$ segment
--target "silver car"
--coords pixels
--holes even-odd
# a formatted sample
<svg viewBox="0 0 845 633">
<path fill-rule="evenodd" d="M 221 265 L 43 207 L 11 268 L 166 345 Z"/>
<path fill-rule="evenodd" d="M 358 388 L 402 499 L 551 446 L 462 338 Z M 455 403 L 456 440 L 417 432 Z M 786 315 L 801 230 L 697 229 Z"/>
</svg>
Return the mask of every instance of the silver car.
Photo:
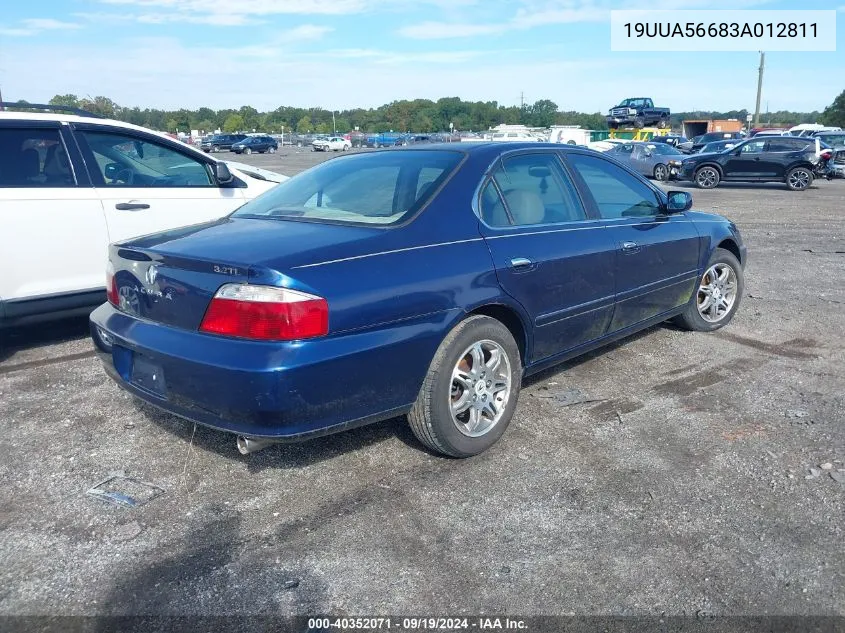
<svg viewBox="0 0 845 633">
<path fill-rule="evenodd" d="M 664 143 L 638 142 L 631 141 L 617 146 L 606 152 L 609 155 L 641 174 L 659 181 L 665 181 L 675 177 L 679 174 L 682 160 L 686 156 L 676 148 Z"/>
</svg>

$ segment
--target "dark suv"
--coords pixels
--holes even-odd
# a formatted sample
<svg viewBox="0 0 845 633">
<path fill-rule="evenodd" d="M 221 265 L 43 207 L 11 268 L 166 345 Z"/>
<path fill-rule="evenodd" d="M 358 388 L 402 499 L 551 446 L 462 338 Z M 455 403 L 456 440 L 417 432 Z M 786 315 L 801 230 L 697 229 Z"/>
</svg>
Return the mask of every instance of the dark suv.
<svg viewBox="0 0 845 633">
<path fill-rule="evenodd" d="M 221 134 L 219 135 L 214 135 L 202 141 L 200 148 L 206 152 L 216 152 L 224 150 L 230 150 L 232 145 L 248 137 L 244 134 Z"/>
<path fill-rule="evenodd" d="M 272 154 L 278 149 L 278 142 L 270 136 L 264 135 L 258 135 L 254 136 L 249 136 L 231 146 L 231 151 L 238 153 L 250 154 L 254 152 L 263 153 L 268 152 Z"/>
<path fill-rule="evenodd" d="M 807 189 L 813 182 L 813 163 L 815 159 L 815 141 L 804 137 L 773 136 L 769 137 L 755 137 L 741 142 L 730 150 L 717 153 L 695 154 L 683 160 L 681 170 L 680 179 L 693 181 L 700 188 L 709 189 L 714 188 L 722 181 L 767 182 L 784 182 L 792 191 L 801 191 Z"/>
<path fill-rule="evenodd" d="M 690 153 L 696 153 L 700 151 L 703 146 L 711 142 L 734 139 L 735 140 L 744 138 L 744 134 L 741 132 L 711 132 L 696 137 L 692 139 L 692 145 L 690 149 Z"/>
</svg>

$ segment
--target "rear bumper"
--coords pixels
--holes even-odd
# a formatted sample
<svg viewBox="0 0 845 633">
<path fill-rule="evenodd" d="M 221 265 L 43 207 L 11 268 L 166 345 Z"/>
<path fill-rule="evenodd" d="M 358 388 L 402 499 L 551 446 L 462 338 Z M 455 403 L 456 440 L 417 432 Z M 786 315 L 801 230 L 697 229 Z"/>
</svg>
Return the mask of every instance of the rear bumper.
<svg viewBox="0 0 845 633">
<path fill-rule="evenodd" d="M 299 440 L 335 432 L 407 412 L 416 397 L 434 352 L 457 314 L 451 311 L 381 328 L 307 341 L 273 343 L 228 339 L 139 320 L 104 304 L 92 313 L 90 321 L 93 341 L 107 373 L 120 387 L 160 409 L 213 428 L 252 437 L 265 437 L 280 440 Z M 139 357 L 158 370 L 159 388 L 152 389 L 135 374 Z"/>
</svg>

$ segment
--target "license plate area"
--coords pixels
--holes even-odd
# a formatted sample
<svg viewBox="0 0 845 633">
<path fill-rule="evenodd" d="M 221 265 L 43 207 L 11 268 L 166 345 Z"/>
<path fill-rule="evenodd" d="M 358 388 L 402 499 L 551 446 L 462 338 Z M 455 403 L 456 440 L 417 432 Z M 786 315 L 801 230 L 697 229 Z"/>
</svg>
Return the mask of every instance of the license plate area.
<svg viewBox="0 0 845 633">
<path fill-rule="evenodd" d="M 165 378 L 163 370 L 159 364 L 142 355 L 135 353 L 133 358 L 132 371 L 130 381 L 133 385 L 150 393 L 162 399 L 166 398 L 167 392 Z"/>
</svg>

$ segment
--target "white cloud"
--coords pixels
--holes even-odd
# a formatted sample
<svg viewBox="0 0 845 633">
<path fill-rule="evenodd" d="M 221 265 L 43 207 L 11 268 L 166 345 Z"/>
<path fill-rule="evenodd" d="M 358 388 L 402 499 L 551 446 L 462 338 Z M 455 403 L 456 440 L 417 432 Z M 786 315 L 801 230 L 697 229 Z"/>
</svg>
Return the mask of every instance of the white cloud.
<svg viewBox="0 0 845 633">
<path fill-rule="evenodd" d="M 611 9 L 633 9 L 642 8 L 640 0 L 626 0 L 622 2 L 607 0 L 522 0 L 514 14 L 508 19 L 490 22 L 444 21 L 428 21 L 400 28 L 398 32 L 401 36 L 423 40 L 462 38 L 501 34 L 512 31 L 528 30 L 536 27 L 585 22 L 601 22 L 609 20 Z M 650 0 L 649 9 L 731 8 L 735 9 L 768 4 L 773 0 Z"/>
<path fill-rule="evenodd" d="M 81 28 L 80 24 L 51 19 L 35 18 L 33 19 L 26 19 L 22 21 L 25 27 L 32 30 L 72 30 Z"/>
<path fill-rule="evenodd" d="M 19 28 L 0 28 L 0 35 L 4 36 L 13 37 L 24 37 L 36 34 L 38 32 L 31 29 Z"/>
<path fill-rule="evenodd" d="M 121 15 L 108 12 L 99 12 L 82 14 L 93 20 L 103 21 L 123 19 L 151 24 L 174 23 L 201 24 L 220 26 L 240 26 L 261 23 L 274 16 L 295 15 L 341 16 L 375 11 L 398 12 L 413 6 L 426 5 L 443 8 L 474 4 L 478 0 L 239 0 L 235 2 L 216 2 L 205 0 L 99 0 L 100 5 L 129 8 L 130 14 Z"/>
<path fill-rule="evenodd" d="M 25 37 L 35 35 L 44 31 L 51 30 L 73 30 L 81 28 L 81 24 L 61 21 L 53 19 L 35 18 L 20 20 L 21 27 L 5 28 L 0 28 L 0 35 L 12 37 Z"/>
<path fill-rule="evenodd" d="M 298 41 L 317 40 L 322 38 L 329 33 L 335 30 L 333 27 L 305 24 L 283 32 L 280 37 L 280 41 Z"/>
</svg>

